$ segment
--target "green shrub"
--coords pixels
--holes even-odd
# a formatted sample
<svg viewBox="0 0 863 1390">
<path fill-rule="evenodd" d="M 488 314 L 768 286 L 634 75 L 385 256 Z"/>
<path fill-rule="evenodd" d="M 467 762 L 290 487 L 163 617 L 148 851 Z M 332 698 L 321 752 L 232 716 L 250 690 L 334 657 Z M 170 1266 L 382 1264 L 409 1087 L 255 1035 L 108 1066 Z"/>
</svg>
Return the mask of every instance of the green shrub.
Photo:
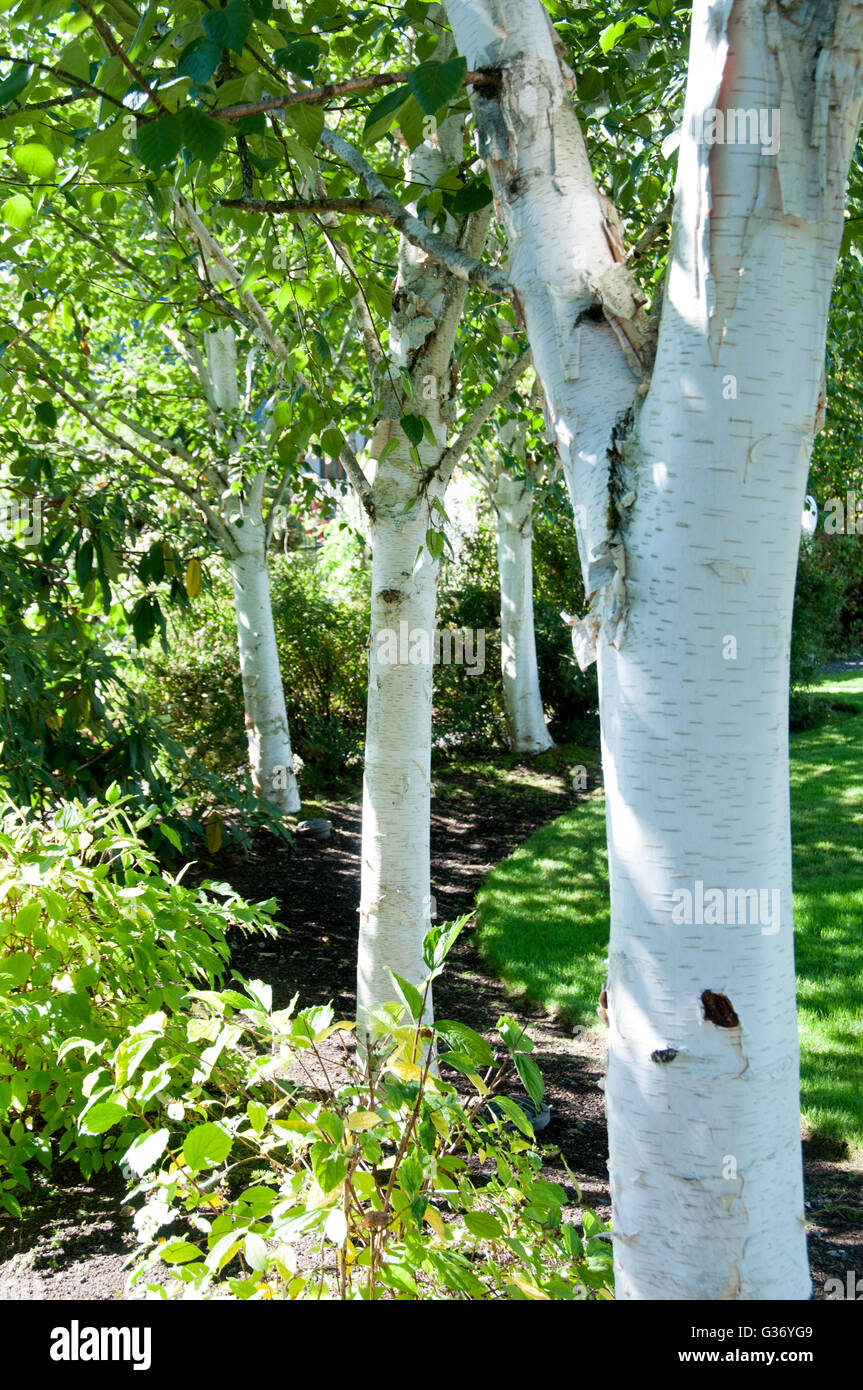
<svg viewBox="0 0 863 1390">
<path fill-rule="evenodd" d="M 192 990 L 186 1017 L 159 1014 L 141 1023 L 114 1049 L 100 1048 L 95 1086 L 122 1135 L 128 1114 L 147 1114 L 149 1129 L 130 1146 L 123 1161 L 138 1180 L 128 1200 L 144 1198 L 134 1218 L 139 1242 L 129 1283 L 147 1296 L 245 1299 L 546 1300 L 611 1297 L 611 1253 L 604 1224 L 590 1211 L 581 1211 L 581 1232 L 564 1214 L 566 1191 L 541 1177 L 542 1158 L 525 1112 L 500 1086 L 516 1074 L 538 1108 L 544 1091 L 530 1043 L 517 1021 L 503 1017 L 498 1026 L 502 1062 L 485 1039 L 460 1022 L 421 1023 L 427 992 L 463 922 L 430 932 L 426 940 L 427 981 L 419 989 L 396 979 L 406 1005 L 374 1009 L 364 1068 L 348 1064 L 332 1082 L 320 1049 L 327 1038 L 354 1026 L 334 1019 L 332 1007 L 273 1010 L 271 989 L 259 982 L 244 983 L 244 991 Z M 170 1077 L 170 1089 L 155 1094 L 150 1076 Z M 473 1097 L 465 1101 L 450 1078 L 461 1075 Z M 148 1070 L 132 1072 L 129 1061 L 145 1054 Z M 309 1085 L 288 1077 L 291 1066 Z"/>
<path fill-rule="evenodd" d="M 440 749 L 455 744 L 464 751 L 506 745 L 500 666 L 500 598 L 494 527 L 489 517 L 483 517 L 474 534 L 464 541 L 458 560 L 444 566 L 439 603 L 439 626 L 485 631 L 485 670 L 473 676 L 465 666 L 438 667 L 435 672 L 435 740 Z M 598 704 L 595 666 L 581 673 L 573 654 L 570 629 L 561 617 L 562 611 L 583 613 L 585 605 L 572 516 L 567 510 L 537 514 L 533 547 L 535 635 L 540 688 L 549 725 L 556 739 L 566 741 L 586 723 L 596 723 Z"/>
<path fill-rule="evenodd" d="M 145 847 L 119 801 L 105 807 L 69 802 L 51 830 L 29 823 L 16 811 L 5 818 L 0 836 L 4 859 L 0 877 L 0 1205 L 20 1215 L 13 1188 L 30 1185 L 26 1167 L 35 1160 L 48 1168 L 56 1155 L 76 1161 L 85 1177 L 114 1163 L 144 1123 L 130 1110 L 116 1134 L 105 1134 L 118 1116 L 99 1081 L 95 1059 L 106 1046 L 116 1054 L 128 1032 L 148 1016 L 167 1017 L 181 1006 L 192 980 L 215 984 L 225 972 L 229 951 L 226 933 L 234 926 L 274 932 L 267 905 L 249 908 L 227 886 L 210 883 L 193 890 L 165 872 L 153 853 Z M 125 1054 L 128 1074 L 153 1095 L 170 1082 L 170 1068 L 163 1079 L 139 1070 L 146 1052 L 139 1046 Z"/>
</svg>

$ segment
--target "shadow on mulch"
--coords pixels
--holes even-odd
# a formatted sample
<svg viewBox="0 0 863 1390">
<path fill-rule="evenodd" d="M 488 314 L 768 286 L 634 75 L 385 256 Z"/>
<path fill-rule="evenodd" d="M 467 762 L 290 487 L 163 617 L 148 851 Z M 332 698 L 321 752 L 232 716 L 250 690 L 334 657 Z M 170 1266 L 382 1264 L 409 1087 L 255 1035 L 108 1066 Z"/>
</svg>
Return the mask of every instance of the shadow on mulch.
<svg viewBox="0 0 863 1390">
<path fill-rule="evenodd" d="M 273 985 L 277 1007 L 298 992 L 303 1006 L 332 1000 L 339 1014 L 350 1018 L 354 1012 L 359 893 L 360 806 L 333 802 L 325 807 L 334 832 L 324 843 L 299 834 L 292 849 L 277 846 L 270 837 L 259 837 L 249 858 L 224 853 L 198 877 L 216 874 L 253 902 L 276 897 L 285 933 L 276 941 L 259 938 L 238 942 L 233 955 L 233 966 L 248 978 L 263 978 Z M 605 1063 L 605 1041 L 599 1030 L 570 1028 L 533 1005 L 512 998 L 489 972 L 475 949 L 469 928 L 455 947 L 435 994 L 437 1016 L 458 1019 L 493 1039 L 499 1015 L 516 1012 L 534 1038 L 553 1119 L 541 1138 L 549 1150 L 546 1174 L 572 1191 L 564 1161 L 578 1181 L 584 1203 L 606 1219 L 610 1213 L 607 1179 L 607 1143 L 601 1082 Z M 124 1183 L 117 1172 L 85 1184 L 78 1174 L 57 1171 L 35 1191 L 22 1224 L 0 1219 L 0 1299 L 112 1299 L 123 1289 L 122 1262 L 128 1251 L 128 1224 L 120 1213 Z M 531 771 L 530 784 L 520 797 L 494 783 L 483 784 L 481 797 L 463 795 L 451 773 L 432 807 L 432 886 L 440 922 L 472 910 L 474 896 L 486 873 L 537 829 L 569 808 L 575 800 L 564 775 Z M 816 1299 L 830 1276 L 844 1281 L 849 1268 L 863 1275 L 863 1171 L 806 1153 L 809 1245 Z"/>
</svg>

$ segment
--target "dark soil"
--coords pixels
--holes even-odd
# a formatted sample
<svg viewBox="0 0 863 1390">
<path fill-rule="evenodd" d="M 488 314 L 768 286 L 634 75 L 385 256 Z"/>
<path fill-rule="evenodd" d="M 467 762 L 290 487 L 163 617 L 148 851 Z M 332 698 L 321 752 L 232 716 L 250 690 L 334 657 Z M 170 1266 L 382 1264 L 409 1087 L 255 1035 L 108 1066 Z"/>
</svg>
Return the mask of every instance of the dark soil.
<svg viewBox="0 0 863 1390">
<path fill-rule="evenodd" d="M 298 834 L 293 850 L 276 846 L 269 836 L 258 840 L 249 858 L 222 854 L 209 869 L 254 902 L 275 896 L 286 932 L 276 941 L 256 937 L 237 944 L 234 965 L 247 978 L 263 978 L 274 985 L 277 1004 L 285 1004 L 296 991 L 304 1005 L 332 1000 L 340 1014 L 351 1017 L 355 1000 L 355 960 L 359 890 L 360 808 L 355 804 L 333 803 L 322 808 L 333 824 L 332 838 L 323 842 Z M 548 1150 L 546 1175 L 572 1189 L 563 1159 L 579 1182 L 584 1203 L 608 1218 L 607 1151 L 602 1082 L 605 1059 L 604 1029 L 572 1029 L 529 1003 L 511 998 L 477 953 L 468 928 L 455 949 L 435 995 L 437 1015 L 462 1020 L 492 1039 L 499 1014 L 510 1011 L 524 1021 L 535 1041 L 553 1118 L 542 1138 Z M 121 1211 L 124 1182 L 117 1172 L 86 1183 L 76 1171 L 57 1171 L 37 1184 L 22 1223 L 0 1216 L 0 1299 L 113 1299 L 121 1296 L 129 1223 Z M 486 873 L 529 835 L 574 803 L 565 775 L 523 767 L 518 789 L 490 778 L 463 780 L 453 771 L 441 776 L 432 816 L 433 889 L 439 922 L 472 910 L 474 896 Z M 863 1169 L 806 1153 L 806 1168 L 810 1250 L 816 1299 L 830 1276 L 845 1280 L 848 1269 L 863 1275 Z"/>
</svg>

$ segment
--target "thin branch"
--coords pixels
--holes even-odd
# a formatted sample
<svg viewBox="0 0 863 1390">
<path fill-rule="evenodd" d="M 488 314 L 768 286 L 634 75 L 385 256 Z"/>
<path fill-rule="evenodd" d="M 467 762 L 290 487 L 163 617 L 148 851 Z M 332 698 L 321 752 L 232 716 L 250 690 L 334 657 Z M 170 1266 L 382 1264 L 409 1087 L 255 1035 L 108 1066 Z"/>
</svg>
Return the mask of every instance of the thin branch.
<svg viewBox="0 0 863 1390">
<path fill-rule="evenodd" d="M 109 428 L 104 422 L 104 416 L 109 413 L 105 403 L 59 364 L 28 334 L 22 334 L 29 349 L 46 362 L 49 370 L 37 373 L 43 381 L 79 415 L 86 419 L 101 435 L 112 443 L 137 457 L 158 476 L 163 477 L 194 502 L 204 514 L 216 537 L 230 556 L 237 548 L 230 530 L 202 497 L 197 489 L 188 484 L 182 477 Z M 180 445 L 112 409 L 110 418 L 140 438 L 197 468 L 196 460 Z M 59 377 L 78 394 L 78 399 L 64 391 L 52 373 Z"/>
<path fill-rule="evenodd" d="M 250 290 L 242 288 L 243 276 L 209 232 L 188 202 L 180 195 L 174 192 L 174 204 L 181 219 L 185 221 L 199 241 L 202 250 L 219 268 L 237 292 L 257 325 L 264 342 L 279 359 L 286 363 L 291 361 L 290 352 L 257 299 Z"/>
<path fill-rule="evenodd" d="M 345 440 L 340 456 L 340 461 L 367 515 L 373 520 L 375 515 L 371 486 L 363 471 L 356 455 L 349 443 Z"/>
<path fill-rule="evenodd" d="M 343 197 L 324 197 L 313 199 L 262 199 L 251 197 L 219 200 L 222 207 L 275 214 L 300 213 L 326 213 L 345 212 L 383 217 L 387 215 L 383 205 L 377 198 Z"/>
<path fill-rule="evenodd" d="M 532 354 L 529 347 L 512 363 L 495 388 L 487 395 L 468 420 L 458 436 L 442 455 L 434 471 L 444 481 L 448 480 L 454 468 L 475 440 L 494 411 L 512 391 L 532 362 Z"/>
<path fill-rule="evenodd" d="M 403 205 L 389 190 L 382 179 L 357 149 L 335 132 L 325 128 L 320 137 L 321 143 L 357 174 L 381 209 L 381 215 L 402 233 L 407 239 L 421 248 L 433 259 L 461 280 L 484 289 L 499 298 L 509 299 L 513 292 L 512 284 L 503 271 L 473 257 L 429 229 L 424 222 L 409 213 Z"/>
<path fill-rule="evenodd" d="M 668 202 L 662 211 L 637 242 L 630 248 L 625 257 L 627 263 L 637 260 L 657 241 L 671 221 L 673 209 L 673 197 Z"/>
<path fill-rule="evenodd" d="M 130 109 L 120 100 L 62 68 L 34 59 L 17 56 L 4 51 L 0 55 L 0 59 L 37 68 L 48 73 L 73 87 L 75 99 L 80 99 L 80 93 L 84 91 L 105 101 L 122 111 L 131 114 Z M 8 119 L 29 108 L 20 107 L 0 113 L 0 119 Z M 57 103 L 65 101 L 65 98 L 58 98 Z"/>
<path fill-rule="evenodd" d="M 160 111 L 168 115 L 168 110 L 155 90 L 151 88 L 140 69 L 132 62 L 104 19 L 93 10 L 86 0 L 77 0 L 78 7 L 90 16 L 93 26 L 102 39 L 110 54 L 118 58 L 133 78 L 140 89 L 146 93 Z"/>
<path fill-rule="evenodd" d="M 373 90 L 381 87 L 406 83 L 413 72 L 409 69 L 391 73 L 382 73 L 349 79 L 339 83 L 332 83 L 302 91 L 288 93 L 278 97 L 266 98 L 258 101 L 211 109 L 208 114 L 216 119 L 229 120 L 241 119 L 246 116 L 284 109 L 301 104 L 320 104 L 350 93 Z M 494 84 L 495 80 L 492 75 L 482 72 L 467 72 L 464 83 L 480 88 Z"/>
</svg>

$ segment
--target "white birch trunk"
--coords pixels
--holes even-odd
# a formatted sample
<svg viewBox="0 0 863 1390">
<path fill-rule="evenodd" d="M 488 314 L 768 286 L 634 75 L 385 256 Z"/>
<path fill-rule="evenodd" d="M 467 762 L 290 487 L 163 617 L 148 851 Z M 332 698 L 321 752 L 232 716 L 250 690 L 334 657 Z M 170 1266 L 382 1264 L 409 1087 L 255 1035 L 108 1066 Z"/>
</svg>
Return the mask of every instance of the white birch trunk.
<svg viewBox="0 0 863 1390">
<path fill-rule="evenodd" d="M 391 366 L 411 371 L 415 404 L 398 400 L 390 387 L 384 391 L 384 407 L 370 446 L 374 467 L 371 534 L 373 547 L 372 606 L 363 801 L 361 892 L 357 988 L 359 1039 L 364 1039 L 370 1007 L 398 998 L 388 970 L 418 984 L 425 975 L 421 948 L 430 924 L 430 776 L 434 639 L 438 567 L 425 545 L 427 530 L 436 526 L 433 502 L 443 494 L 444 482 L 435 476 L 425 484 L 443 454 L 448 426 L 454 417 L 452 351 L 467 288 L 403 238 L 390 332 Z M 462 155 L 463 118 L 443 122 L 436 135 L 417 148 L 410 158 L 411 177 L 430 186 Z M 420 467 L 411 459 L 408 442 L 398 421 L 404 409 L 422 413 L 432 426 L 436 443 L 423 439 L 418 447 Z M 488 217 L 478 220 L 477 236 L 484 240 Z M 380 455 L 393 438 L 398 445 L 380 462 Z M 446 40 L 437 54 L 446 55 Z"/>
<path fill-rule="evenodd" d="M 534 493 L 525 482 L 501 469 L 497 474 L 491 498 L 496 520 L 498 565 L 501 602 L 501 669 L 504 703 L 510 748 L 513 752 L 538 754 L 554 746 L 545 721 L 539 683 L 534 624 L 532 554 Z"/>
<path fill-rule="evenodd" d="M 416 984 L 423 978 L 422 943 L 430 924 L 430 783 L 433 657 L 438 567 L 425 548 L 426 509 L 416 504 L 405 514 L 404 507 L 414 491 L 411 477 L 388 478 L 390 457 L 379 467 L 375 495 L 379 500 L 391 495 L 391 505 L 378 505 L 373 526 L 372 601 L 362 827 L 362 869 L 358 971 L 358 1018 L 363 1036 L 371 1006 L 396 998 L 388 969 Z"/>
<path fill-rule="evenodd" d="M 239 553 L 229 560 L 235 596 L 235 610 L 245 710 L 245 720 L 253 785 L 260 796 L 286 814 L 297 812 L 301 804 L 294 771 L 285 699 L 272 612 L 264 525 L 259 510 L 246 509 L 242 527 L 232 526 Z"/>
<path fill-rule="evenodd" d="M 603 388 L 588 354 L 571 346 L 568 371 L 561 367 L 560 288 L 534 228 L 558 221 L 557 247 L 590 202 L 571 114 L 539 4 L 526 0 L 456 0 L 447 7 L 468 66 L 505 66 L 501 101 L 475 103 L 490 140 L 508 131 L 508 165 L 490 168 L 516 250 L 514 273 L 576 506 L 585 572 L 605 555 L 612 560 L 580 645 L 598 644 L 611 887 L 608 1112 L 617 1296 L 642 1299 L 801 1299 L 809 1294 L 802 1198 L 797 1030 L 795 1018 L 787 741 L 788 654 L 799 523 L 818 402 L 830 290 L 841 233 L 844 183 L 860 115 L 861 8 L 843 3 L 799 4 L 790 17 L 763 0 L 696 4 L 670 269 L 656 365 L 644 408 L 603 436 L 596 400 Z M 715 107 L 781 112 L 781 148 L 771 156 L 756 145 L 700 144 L 704 115 Z M 601 537 L 603 491 L 621 518 Z M 602 365 L 616 417 L 620 408 L 619 376 Z M 506 186 L 517 170 L 530 193 L 517 199 Z M 578 304 L 578 275 L 569 279 L 569 323 Z M 585 279 L 599 285 L 588 234 Z M 540 110 L 529 94 L 541 82 L 551 95 Z M 578 191 L 568 198 L 563 170 L 573 172 Z M 733 896 L 756 893 L 757 912 Z"/>
</svg>

